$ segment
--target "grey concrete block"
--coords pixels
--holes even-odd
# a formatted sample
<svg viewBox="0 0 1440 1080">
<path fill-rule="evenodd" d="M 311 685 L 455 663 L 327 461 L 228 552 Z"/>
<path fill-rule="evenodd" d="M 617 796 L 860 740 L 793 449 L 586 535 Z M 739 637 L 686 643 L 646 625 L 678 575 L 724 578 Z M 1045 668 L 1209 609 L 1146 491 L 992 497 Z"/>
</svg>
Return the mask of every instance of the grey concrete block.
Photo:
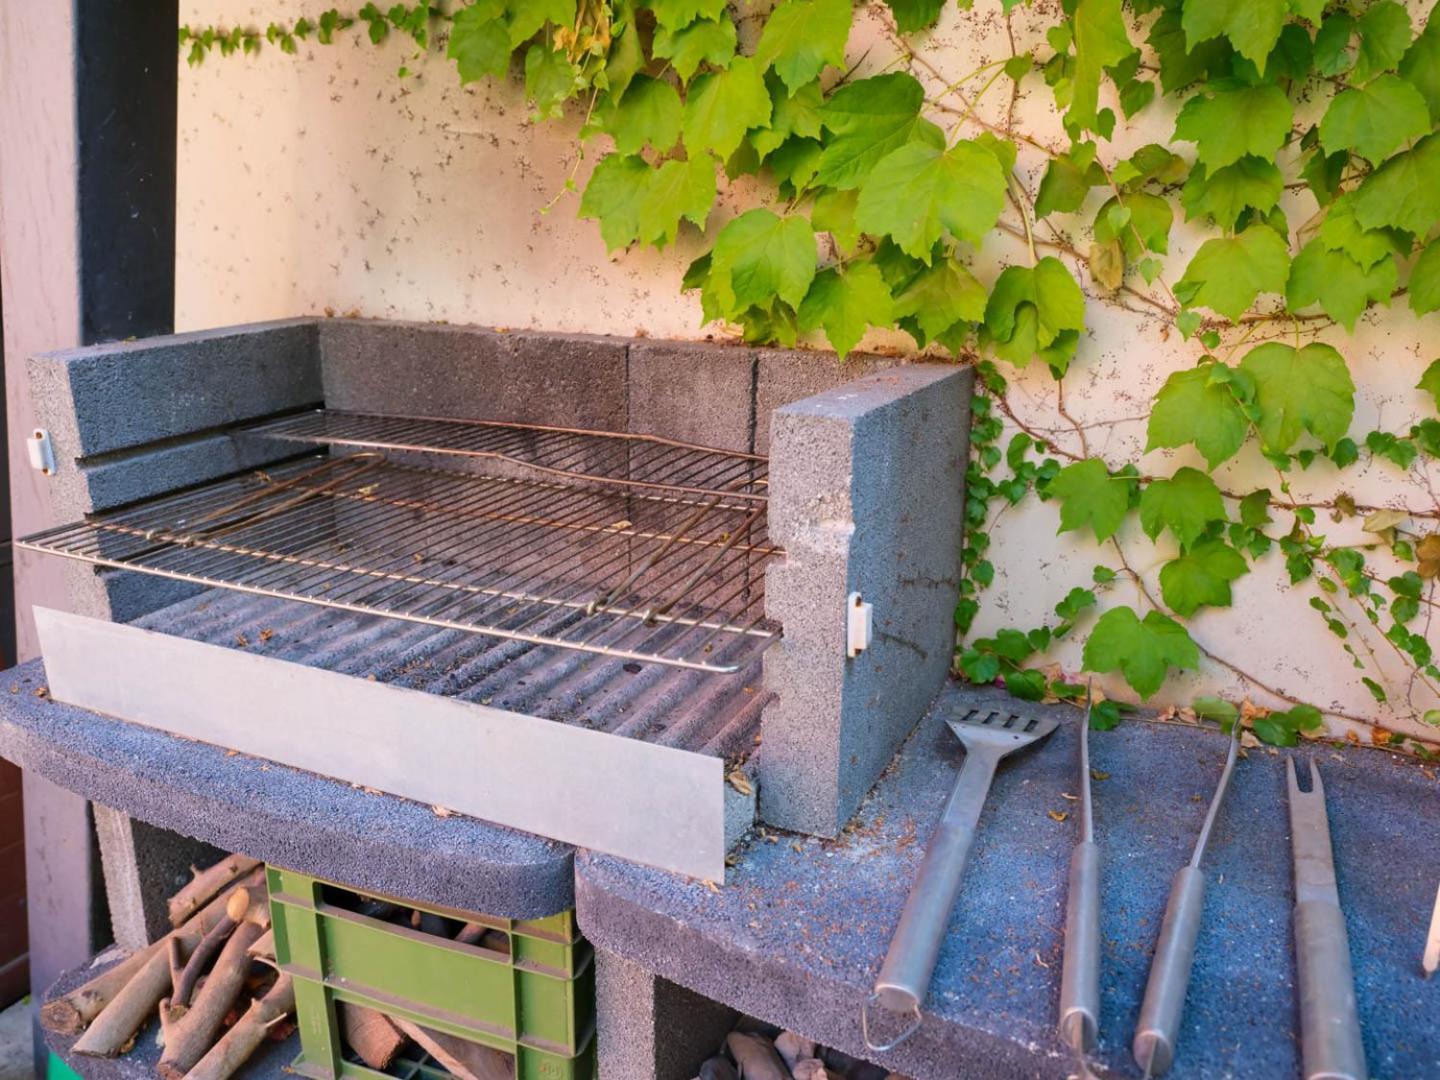
<svg viewBox="0 0 1440 1080">
<path fill-rule="evenodd" d="M 764 716 L 760 799 L 761 818 L 783 828 L 832 837 L 843 826 L 944 683 L 954 649 L 953 611 L 958 591 L 972 371 L 951 365 L 915 364 L 882 371 L 777 410 L 772 423 L 770 533 L 787 554 L 767 571 L 766 613 L 784 626 L 784 639 L 765 654 L 766 688 L 779 695 Z M 855 591 L 875 606 L 873 643 L 855 659 L 846 657 L 846 598 Z"/>
<path fill-rule="evenodd" d="M 755 453 L 766 454 L 770 452 L 772 414 L 778 407 L 806 398 L 900 363 L 898 359 L 865 354 L 852 354 L 842 363 L 834 353 L 803 350 L 760 349 L 756 351 L 755 430 Z"/>
<path fill-rule="evenodd" d="M 595 951 L 599 1080 L 689 1080 L 698 1073 L 700 1063 L 717 1052 L 737 1019 L 736 1011 L 659 977 L 615 955 Z"/>
<path fill-rule="evenodd" d="M 138 950 L 171 930 L 168 914 L 168 901 L 191 877 L 191 868 L 202 868 L 216 863 L 227 854 L 210 844 L 161 829 L 97 803 L 93 805 L 114 940 L 122 949 Z"/>
<path fill-rule="evenodd" d="M 320 400 L 321 386 L 315 348 L 316 320 L 300 319 L 107 344 L 44 354 L 30 359 L 29 374 L 40 426 L 50 430 L 57 459 L 71 460 L 115 452 L 252 419 Z"/>
<path fill-rule="evenodd" d="M 320 325 L 320 351 L 326 405 L 332 409 L 400 415 L 484 419 L 623 432 L 627 420 L 626 341 L 591 335 L 547 334 L 529 331 L 500 332 L 488 328 L 329 319 Z"/>
<path fill-rule="evenodd" d="M 298 448 L 293 444 L 279 444 L 274 441 L 239 437 L 229 434 L 211 434 L 180 442 L 172 442 L 121 457 L 105 459 L 94 465 L 81 464 L 79 471 L 85 485 L 85 506 L 76 508 L 77 514 L 98 511 L 177 490 L 220 477 L 257 468 L 294 455 Z"/>
<path fill-rule="evenodd" d="M 750 453 L 754 439 L 754 396 L 755 356 L 753 350 L 716 344 L 639 340 L 629 346 L 629 416 L 627 430 L 638 434 L 657 435 L 705 446 Z"/>
</svg>

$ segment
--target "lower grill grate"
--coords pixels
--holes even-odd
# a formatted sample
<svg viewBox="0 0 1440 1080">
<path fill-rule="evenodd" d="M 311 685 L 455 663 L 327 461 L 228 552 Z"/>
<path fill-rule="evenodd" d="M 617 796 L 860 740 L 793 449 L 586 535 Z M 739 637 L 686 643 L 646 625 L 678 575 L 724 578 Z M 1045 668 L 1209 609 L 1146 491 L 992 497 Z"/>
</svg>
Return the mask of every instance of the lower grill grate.
<svg viewBox="0 0 1440 1080">
<path fill-rule="evenodd" d="M 667 486 L 658 469 L 643 486 L 608 481 L 589 471 L 569 477 L 547 462 L 531 476 L 507 454 L 506 475 L 490 476 L 393 461 L 374 449 L 339 457 L 315 456 L 57 528 L 19 541 L 20 546 L 101 565 L 457 630 L 699 670 L 730 673 L 747 666 L 780 632 L 764 615 L 764 565 L 782 551 L 768 542 L 764 498 L 750 493 L 758 459 L 738 458 L 731 465 L 748 464 L 739 492 L 727 474 L 726 490 Z M 407 442 L 403 450 L 428 449 L 424 443 Z"/>
</svg>

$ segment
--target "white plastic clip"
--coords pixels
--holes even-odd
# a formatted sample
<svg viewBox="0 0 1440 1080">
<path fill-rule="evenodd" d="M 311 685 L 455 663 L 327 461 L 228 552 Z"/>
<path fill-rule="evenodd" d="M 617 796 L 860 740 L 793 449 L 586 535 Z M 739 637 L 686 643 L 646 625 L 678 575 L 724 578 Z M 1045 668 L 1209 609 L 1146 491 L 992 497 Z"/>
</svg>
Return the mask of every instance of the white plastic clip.
<svg viewBox="0 0 1440 1080">
<path fill-rule="evenodd" d="M 47 476 L 55 474 L 55 461 L 52 444 L 48 431 L 37 428 L 32 432 L 32 436 L 27 442 L 29 458 L 32 468 Z"/>
<path fill-rule="evenodd" d="M 859 592 L 854 592 L 849 595 L 847 602 L 847 657 L 854 658 L 869 647 L 873 634 L 873 605 L 863 601 Z"/>
</svg>

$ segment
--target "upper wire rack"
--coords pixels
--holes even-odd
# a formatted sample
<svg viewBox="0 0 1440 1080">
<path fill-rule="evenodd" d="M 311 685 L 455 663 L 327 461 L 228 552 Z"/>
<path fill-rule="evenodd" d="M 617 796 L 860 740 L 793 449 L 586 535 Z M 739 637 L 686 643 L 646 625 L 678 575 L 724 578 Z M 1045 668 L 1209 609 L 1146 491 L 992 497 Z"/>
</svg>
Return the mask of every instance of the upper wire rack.
<svg viewBox="0 0 1440 1080">
<path fill-rule="evenodd" d="M 779 627 L 764 617 L 764 566 L 782 552 L 767 539 L 764 459 L 643 438 L 488 424 L 472 441 L 463 422 L 437 421 L 443 439 L 418 440 L 427 421 L 307 413 L 246 432 L 301 441 L 321 441 L 321 430 L 334 430 L 341 445 L 501 458 L 539 470 L 540 475 L 482 475 L 390 460 L 375 448 L 341 456 L 318 455 L 108 513 L 19 540 L 19 546 L 105 566 L 514 640 L 711 672 L 740 671 L 779 635 Z"/>
</svg>

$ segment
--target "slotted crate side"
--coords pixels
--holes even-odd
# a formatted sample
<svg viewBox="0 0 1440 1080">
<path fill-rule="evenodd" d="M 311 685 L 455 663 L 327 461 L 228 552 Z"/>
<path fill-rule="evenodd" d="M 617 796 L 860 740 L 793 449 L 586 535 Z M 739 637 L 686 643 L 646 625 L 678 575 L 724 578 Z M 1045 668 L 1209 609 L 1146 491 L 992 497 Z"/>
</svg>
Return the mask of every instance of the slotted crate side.
<svg viewBox="0 0 1440 1080">
<path fill-rule="evenodd" d="M 401 1015 L 423 1025 L 505 1049 L 515 1044 L 554 1056 L 574 1056 L 585 1046 L 594 1029 L 593 951 L 576 930 L 573 910 L 525 922 L 442 908 L 346 889 L 363 898 L 394 902 L 451 919 L 482 924 L 507 935 L 511 953 L 463 944 L 358 914 L 326 902 L 325 888 L 348 888 L 273 866 L 268 872 L 278 964 L 298 980 L 308 980 L 325 990 L 327 999 L 352 1000 Z"/>
</svg>

